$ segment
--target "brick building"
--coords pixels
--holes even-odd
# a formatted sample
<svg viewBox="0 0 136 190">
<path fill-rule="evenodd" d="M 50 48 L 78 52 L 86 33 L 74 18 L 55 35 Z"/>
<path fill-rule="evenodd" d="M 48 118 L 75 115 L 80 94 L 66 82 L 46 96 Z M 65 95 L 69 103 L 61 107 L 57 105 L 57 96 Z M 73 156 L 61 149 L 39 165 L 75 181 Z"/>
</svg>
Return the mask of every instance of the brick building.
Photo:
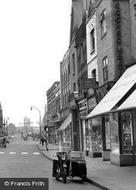
<svg viewBox="0 0 136 190">
<path fill-rule="evenodd" d="M 135 37 L 134 30 L 135 26 L 134 19 L 134 1 L 122 0 L 109 0 L 111 1 L 104 0 L 100 0 L 96 7 L 97 28 L 96 26 L 97 34 L 97 42 L 98 64 L 99 87 L 96 91 L 97 98 L 99 103 L 91 112 L 88 117 L 91 120 L 90 125 L 98 124 L 101 135 L 99 138 L 98 134 L 98 130 L 96 130 L 95 141 L 97 142 L 101 139 L 100 147 L 102 148 L 102 156 L 103 160 L 110 160 L 112 163 L 120 165 L 135 165 L 135 158 L 133 150 L 135 149 L 135 132 L 134 128 L 135 118 L 135 105 L 131 104 L 133 95 L 135 94 L 135 87 L 136 79 L 135 75 L 136 69 L 136 65 L 134 65 L 135 48 Z"/>
</svg>

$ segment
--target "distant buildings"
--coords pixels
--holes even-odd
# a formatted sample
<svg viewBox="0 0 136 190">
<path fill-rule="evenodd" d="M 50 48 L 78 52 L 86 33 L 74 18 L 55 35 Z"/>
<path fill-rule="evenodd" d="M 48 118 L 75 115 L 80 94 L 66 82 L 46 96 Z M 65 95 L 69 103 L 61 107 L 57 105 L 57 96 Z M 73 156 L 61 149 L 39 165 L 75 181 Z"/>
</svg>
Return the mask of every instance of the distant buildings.
<svg viewBox="0 0 136 190">
<path fill-rule="evenodd" d="M 61 82 L 57 81 L 55 82 L 54 82 L 52 86 L 48 89 L 47 94 L 47 117 L 48 133 L 48 141 L 54 143 L 56 143 L 58 141 L 58 137 L 56 131 L 59 128 L 60 124 L 59 126 L 60 118 L 60 83 Z"/>
</svg>

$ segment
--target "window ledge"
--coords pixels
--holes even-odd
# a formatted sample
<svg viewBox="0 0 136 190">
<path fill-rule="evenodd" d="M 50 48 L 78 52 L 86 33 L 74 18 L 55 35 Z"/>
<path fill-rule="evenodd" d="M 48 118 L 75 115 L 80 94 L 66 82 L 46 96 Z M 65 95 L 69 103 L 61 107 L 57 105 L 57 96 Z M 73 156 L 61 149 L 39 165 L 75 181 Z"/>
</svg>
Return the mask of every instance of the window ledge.
<svg viewBox="0 0 136 190">
<path fill-rule="evenodd" d="M 95 49 L 94 49 L 90 52 L 91 56 L 94 52 L 95 54 Z"/>
</svg>

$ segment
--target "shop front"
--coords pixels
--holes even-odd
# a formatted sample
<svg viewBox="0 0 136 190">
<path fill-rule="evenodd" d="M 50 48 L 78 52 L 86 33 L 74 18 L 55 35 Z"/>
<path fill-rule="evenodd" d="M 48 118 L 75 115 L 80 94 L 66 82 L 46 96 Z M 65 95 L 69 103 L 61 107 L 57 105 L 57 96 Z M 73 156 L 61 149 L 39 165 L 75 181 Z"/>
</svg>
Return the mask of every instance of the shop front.
<svg viewBox="0 0 136 190">
<path fill-rule="evenodd" d="M 71 149 L 71 127 L 72 117 L 70 113 L 69 115 L 64 121 L 60 127 L 59 127 L 57 131 L 59 142 L 59 146 L 61 150 L 62 150 L 62 149 L 67 151 L 67 150 Z"/>
<path fill-rule="evenodd" d="M 89 133 L 86 134 L 87 140 L 87 147 L 89 151 L 89 154 L 90 156 L 95 158 L 96 157 L 101 157 L 102 155 L 102 140 L 101 136 L 102 138 L 101 133 L 101 117 L 95 117 L 97 118 L 89 119 L 88 124 L 89 128 L 88 129 L 90 130 L 85 130 Z"/>
<path fill-rule="evenodd" d="M 136 64 L 127 69 L 117 82 L 115 84 L 106 95 L 97 105 L 87 117 L 89 120 L 93 120 L 95 118 L 101 118 L 101 128 L 102 150 L 102 156 L 103 160 L 110 160 L 112 164 L 113 163 L 121 166 L 128 165 L 135 165 L 135 161 L 136 139 L 136 128 L 135 130 L 136 122 L 136 89 Z"/>
<path fill-rule="evenodd" d="M 136 123 L 136 90 L 134 90 L 130 95 L 117 109 L 115 113 L 113 113 L 118 119 L 117 132 L 118 130 L 117 138 L 119 139 L 117 145 L 116 143 L 116 147 L 112 142 L 111 157 L 111 161 L 119 165 L 136 165 Z"/>
</svg>

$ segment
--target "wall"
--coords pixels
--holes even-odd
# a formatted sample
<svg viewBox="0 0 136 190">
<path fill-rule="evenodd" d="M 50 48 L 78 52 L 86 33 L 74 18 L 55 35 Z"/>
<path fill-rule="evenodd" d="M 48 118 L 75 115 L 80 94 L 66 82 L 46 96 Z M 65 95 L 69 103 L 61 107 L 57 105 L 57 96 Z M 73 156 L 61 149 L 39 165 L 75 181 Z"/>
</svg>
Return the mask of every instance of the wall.
<svg viewBox="0 0 136 190">
<path fill-rule="evenodd" d="M 99 86 L 101 86 L 104 84 L 103 79 L 102 61 L 102 59 L 106 56 L 108 56 L 108 63 L 109 81 L 110 81 L 114 80 L 115 76 L 115 62 L 114 45 L 114 38 L 113 29 L 114 23 L 113 25 L 112 11 L 111 0 L 103 0 L 102 2 L 101 0 L 96 9 L 96 22 L 97 40 L 97 44 L 98 64 L 98 68 L 99 82 Z M 103 37 L 101 37 L 101 31 L 100 22 L 101 14 L 104 9 L 106 10 L 107 26 L 107 32 L 105 36 Z"/>
<path fill-rule="evenodd" d="M 132 61 L 135 62 L 136 62 L 136 0 L 130 0 L 130 7 L 131 21 L 131 45 L 132 43 L 131 49 Z"/>
<path fill-rule="evenodd" d="M 96 11 L 88 20 L 86 27 L 86 32 L 87 48 L 87 56 L 88 72 L 88 78 L 92 78 L 92 72 L 95 68 L 96 70 L 96 79 L 98 82 L 98 69 L 97 54 L 97 44 L 96 37 L 97 39 L 96 32 Z M 90 33 L 93 28 L 94 28 L 95 32 L 95 51 L 93 52 L 91 52 L 90 35 Z"/>
</svg>

